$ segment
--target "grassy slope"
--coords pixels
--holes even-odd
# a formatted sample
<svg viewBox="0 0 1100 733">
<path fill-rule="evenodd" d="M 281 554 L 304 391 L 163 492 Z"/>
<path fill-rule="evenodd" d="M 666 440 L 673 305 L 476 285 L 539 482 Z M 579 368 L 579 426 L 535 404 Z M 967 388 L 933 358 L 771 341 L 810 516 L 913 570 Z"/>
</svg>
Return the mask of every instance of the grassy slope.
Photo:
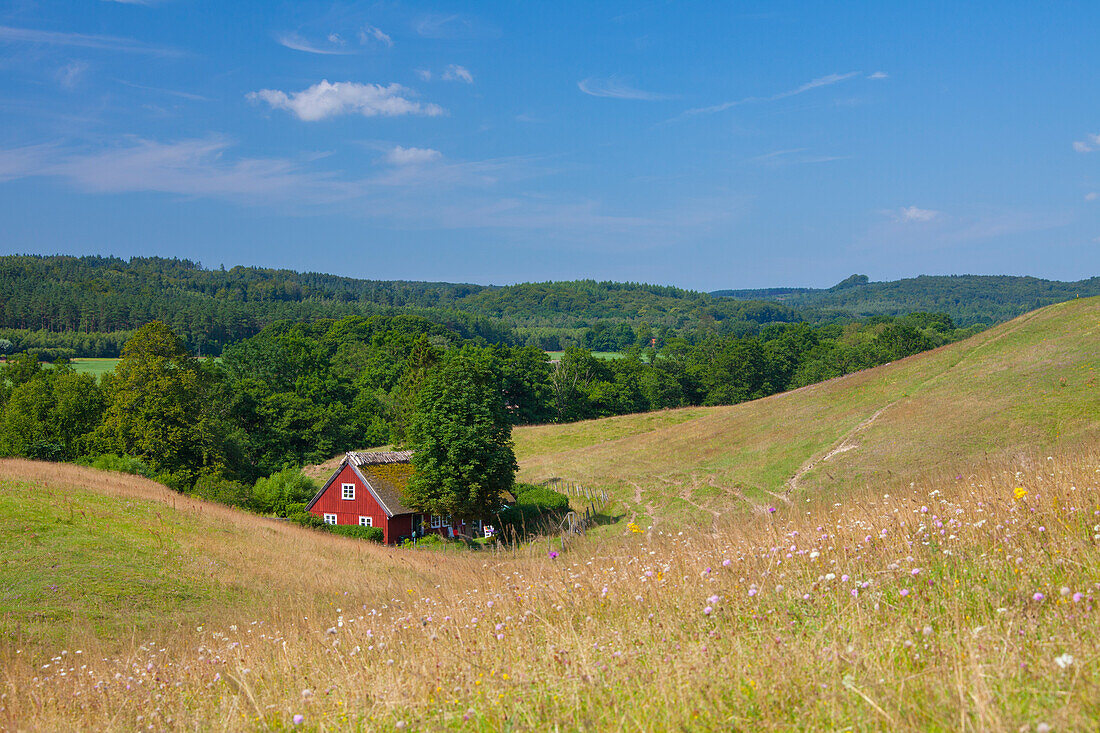
<svg viewBox="0 0 1100 733">
<path fill-rule="evenodd" d="M 576 423 L 516 429 L 514 436 L 523 479 L 535 481 L 557 476 L 612 489 L 630 511 L 643 518 L 668 520 L 699 519 L 740 506 L 783 502 L 792 478 L 799 474 L 794 493 L 806 490 L 840 492 L 847 486 L 880 478 L 903 479 L 944 467 L 997 459 L 1027 448 L 1046 449 L 1100 438 L 1100 389 L 1094 376 L 1100 367 L 1100 297 L 1049 306 L 963 341 L 898 362 L 773 397 L 729 407 L 686 409 Z"/>
</svg>

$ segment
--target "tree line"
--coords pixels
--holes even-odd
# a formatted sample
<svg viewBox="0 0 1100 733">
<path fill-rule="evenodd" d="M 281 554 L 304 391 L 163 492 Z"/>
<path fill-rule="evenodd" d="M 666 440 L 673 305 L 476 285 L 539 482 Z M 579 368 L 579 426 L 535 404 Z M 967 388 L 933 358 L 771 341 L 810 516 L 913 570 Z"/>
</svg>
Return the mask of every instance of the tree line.
<svg viewBox="0 0 1100 733">
<path fill-rule="evenodd" d="M 480 364 L 511 425 L 561 422 L 692 405 L 725 405 L 758 398 L 906 356 L 966 335 L 944 314 L 913 314 L 900 319 L 880 318 L 845 325 L 771 324 L 755 336 L 710 336 L 694 341 L 674 336 L 660 348 L 629 347 L 622 359 L 603 361 L 584 348 L 570 347 L 556 364 L 536 346 L 488 343 L 419 316 L 355 316 L 302 323 L 278 322 L 252 337 L 226 347 L 220 360 L 198 360 L 191 355 L 181 337 L 165 324 L 156 321 L 136 330 L 126 343 L 116 370 L 97 379 L 74 371 L 64 360 L 49 369 L 28 353 L 5 363 L 0 381 L 0 454 L 54 460 L 90 459 L 105 454 L 138 458 L 166 483 L 185 491 L 231 482 L 246 487 L 285 468 L 319 462 L 348 449 L 411 442 L 429 385 L 457 355 Z"/>
</svg>

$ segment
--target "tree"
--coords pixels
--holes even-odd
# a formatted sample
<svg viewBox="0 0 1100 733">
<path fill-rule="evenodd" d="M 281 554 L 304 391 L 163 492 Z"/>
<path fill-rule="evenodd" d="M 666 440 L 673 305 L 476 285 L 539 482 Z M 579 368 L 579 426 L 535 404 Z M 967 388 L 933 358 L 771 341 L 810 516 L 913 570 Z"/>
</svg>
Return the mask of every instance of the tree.
<svg viewBox="0 0 1100 733">
<path fill-rule="evenodd" d="M 503 379 L 499 363 L 488 351 L 467 347 L 447 354 L 441 366 L 431 374 L 422 388 L 410 429 L 410 444 L 414 451 L 412 461 L 415 470 L 405 494 L 406 503 L 414 510 L 469 519 L 481 519 L 498 510 L 503 492 L 511 490 L 518 467 L 513 450 L 510 421 L 503 394 Z"/>
<path fill-rule="evenodd" d="M 142 327 L 127 341 L 113 378 L 108 382 L 109 398 L 103 421 L 94 437 L 103 451 L 136 456 L 149 462 L 162 471 L 183 471 L 193 476 L 202 468 L 220 468 L 223 463 L 224 442 L 221 427 L 214 418 L 213 406 L 207 398 L 210 386 L 196 360 L 189 355 L 181 339 L 163 323 L 155 321 Z"/>
</svg>

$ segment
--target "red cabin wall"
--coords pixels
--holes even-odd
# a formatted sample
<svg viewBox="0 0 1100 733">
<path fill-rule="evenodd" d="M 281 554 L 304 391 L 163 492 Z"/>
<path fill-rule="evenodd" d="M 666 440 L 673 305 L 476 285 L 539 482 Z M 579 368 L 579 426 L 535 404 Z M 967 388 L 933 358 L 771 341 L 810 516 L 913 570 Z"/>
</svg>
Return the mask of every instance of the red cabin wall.
<svg viewBox="0 0 1100 733">
<path fill-rule="evenodd" d="M 371 516 L 372 526 L 382 528 L 387 537 L 385 542 L 389 542 L 389 521 L 385 512 L 350 465 L 345 465 L 339 474 L 310 510 L 311 513 L 323 519 L 324 514 L 337 514 L 337 525 L 359 525 L 359 516 Z M 345 482 L 355 484 L 355 498 L 351 500 L 342 500 L 342 486 Z"/>
</svg>

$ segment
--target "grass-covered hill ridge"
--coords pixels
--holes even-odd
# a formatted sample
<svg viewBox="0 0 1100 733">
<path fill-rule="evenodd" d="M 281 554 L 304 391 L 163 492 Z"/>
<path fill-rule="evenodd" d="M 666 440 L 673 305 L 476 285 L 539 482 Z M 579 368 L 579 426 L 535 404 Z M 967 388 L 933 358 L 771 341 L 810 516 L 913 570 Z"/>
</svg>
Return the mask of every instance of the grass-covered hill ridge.
<svg viewBox="0 0 1100 733">
<path fill-rule="evenodd" d="M 958 466 L 1001 462 L 1023 452 L 1089 444 L 1100 438 L 1100 297 L 1051 305 L 959 342 L 897 362 L 772 397 L 728 407 L 682 409 L 569 424 L 518 428 L 514 434 L 523 480 L 538 481 L 557 476 L 612 490 L 632 517 L 675 525 L 709 521 L 726 511 L 780 505 L 808 494 L 842 496 L 851 489 L 883 482 L 908 482 L 914 476 L 956 471 Z"/>
</svg>

